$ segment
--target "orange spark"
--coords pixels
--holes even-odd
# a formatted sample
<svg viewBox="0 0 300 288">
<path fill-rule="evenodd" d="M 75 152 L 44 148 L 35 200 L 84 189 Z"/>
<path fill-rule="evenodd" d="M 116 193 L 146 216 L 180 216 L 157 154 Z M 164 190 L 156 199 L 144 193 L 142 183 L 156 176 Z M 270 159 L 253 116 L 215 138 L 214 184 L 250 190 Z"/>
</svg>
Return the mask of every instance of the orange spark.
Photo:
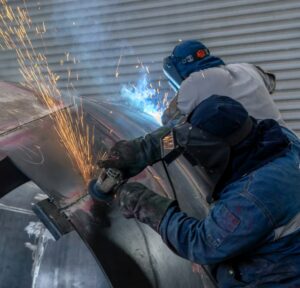
<svg viewBox="0 0 300 288">
<path fill-rule="evenodd" d="M 82 105 L 76 110 L 75 117 L 70 108 L 60 109 L 63 102 L 61 93 L 57 86 L 57 82 L 60 76 L 56 74 L 49 68 L 46 56 L 36 52 L 28 35 L 27 30 L 32 22 L 26 10 L 19 7 L 14 10 L 8 5 L 7 0 L 0 0 L 2 7 L 0 15 L 0 37 L 3 41 L 2 48 L 11 49 L 15 50 L 19 66 L 19 70 L 24 80 L 22 84 L 26 87 L 36 91 L 39 96 L 51 113 L 49 114 L 54 123 L 54 128 L 66 150 L 73 164 L 80 172 L 86 184 L 94 173 L 95 168 L 93 164 L 92 149 L 94 142 L 94 136 L 88 125 L 84 122 Z M 44 22 L 42 28 L 36 27 L 37 33 L 46 33 L 46 28 Z M 67 62 L 69 60 L 69 53 L 66 53 Z"/>
</svg>

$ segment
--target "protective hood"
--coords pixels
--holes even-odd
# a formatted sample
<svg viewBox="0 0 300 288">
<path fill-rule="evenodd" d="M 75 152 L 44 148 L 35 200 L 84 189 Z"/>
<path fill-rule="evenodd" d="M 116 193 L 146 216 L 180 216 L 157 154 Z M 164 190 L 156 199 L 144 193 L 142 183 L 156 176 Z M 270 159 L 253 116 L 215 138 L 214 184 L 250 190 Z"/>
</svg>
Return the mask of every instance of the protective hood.
<svg viewBox="0 0 300 288">
<path fill-rule="evenodd" d="M 270 119 L 258 121 L 252 118 L 253 124 L 253 129 L 247 138 L 238 145 L 237 145 L 231 149 L 231 157 L 226 171 L 216 188 L 215 194 L 218 195 L 223 188 L 243 176 L 261 167 L 275 159 L 284 155 L 287 151 L 289 149 L 290 141 L 286 135 L 282 131 L 282 129 L 278 123 L 274 120 Z"/>
<path fill-rule="evenodd" d="M 289 146 L 289 140 L 283 133 L 278 123 L 274 120 L 265 120 L 258 122 L 253 118 L 249 116 L 245 108 L 238 102 L 229 97 L 213 95 L 200 103 L 189 117 L 185 123 L 175 126 L 169 134 L 164 136 L 161 146 L 163 147 L 162 156 L 164 160 L 168 163 L 172 162 L 178 155 L 182 154 L 190 161 L 192 165 L 200 167 L 202 171 L 205 171 L 212 184 L 212 197 L 217 198 L 221 190 L 227 185 L 278 157 L 284 154 Z"/>
<path fill-rule="evenodd" d="M 161 147 L 163 148 L 162 157 L 168 164 L 174 160 L 178 155 L 182 154 L 190 161 L 192 165 L 199 167 L 207 173 L 208 177 L 211 181 L 213 188 L 218 184 L 229 164 L 231 153 L 231 148 L 245 139 L 251 131 L 253 123 L 247 112 L 240 103 L 228 97 L 213 95 L 199 104 L 195 110 L 185 123 L 175 126 L 169 134 L 165 135 L 162 139 Z"/>
<path fill-rule="evenodd" d="M 164 73 L 168 79 L 171 86 L 175 91 L 178 91 L 183 80 L 187 78 L 191 73 L 202 70 L 214 67 L 217 67 L 225 64 L 220 58 L 210 55 L 209 49 L 199 41 L 193 40 L 189 40 L 181 43 L 175 47 L 171 55 L 171 56 L 164 58 L 163 69 Z"/>
</svg>

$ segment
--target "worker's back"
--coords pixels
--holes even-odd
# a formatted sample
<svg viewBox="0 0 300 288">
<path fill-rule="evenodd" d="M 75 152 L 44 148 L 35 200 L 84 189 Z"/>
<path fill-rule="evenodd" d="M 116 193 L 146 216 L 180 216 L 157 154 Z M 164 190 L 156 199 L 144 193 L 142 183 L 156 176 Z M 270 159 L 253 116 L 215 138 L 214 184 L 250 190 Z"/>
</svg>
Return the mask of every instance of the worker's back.
<svg viewBox="0 0 300 288">
<path fill-rule="evenodd" d="M 291 142 L 286 153 L 225 188 L 219 200 L 234 213 L 233 209 L 243 209 L 242 214 L 248 215 L 247 218 L 240 218 L 240 222 L 236 230 L 231 233 L 231 239 L 234 235 L 249 235 L 245 237 L 238 237 L 234 248 L 228 246 L 228 241 L 224 240 L 222 247 L 223 251 L 235 249 L 238 256 L 232 258 L 227 262 L 220 264 L 216 270 L 218 281 L 222 283 L 221 287 L 245 287 L 241 284 L 251 283 L 250 287 L 300 287 L 300 176 L 300 140 L 286 128 L 282 128 Z"/>
<path fill-rule="evenodd" d="M 182 83 L 179 91 L 178 100 L 178 107 L 184 114 L 188 114 L 202 101 L 212 95 L 222 95 L 230 97 L 242 103 L 248 111 L 250 115 L 258 119 L 273 119 L 277 121 L 282 125 L 284 124 L 279 111 L 275 104 L 269 91 L 273 90 L 273 87 L 268 87 L 268 81 L 264 81 L 263 77 L 268 77 L 268 74 L 264 74 L 264 72 L 257 69 L 255 65 L 244 63 L 238 64 L 230 64 L 206 69 L 193 73 L 186 79 Z"/>
</svg>

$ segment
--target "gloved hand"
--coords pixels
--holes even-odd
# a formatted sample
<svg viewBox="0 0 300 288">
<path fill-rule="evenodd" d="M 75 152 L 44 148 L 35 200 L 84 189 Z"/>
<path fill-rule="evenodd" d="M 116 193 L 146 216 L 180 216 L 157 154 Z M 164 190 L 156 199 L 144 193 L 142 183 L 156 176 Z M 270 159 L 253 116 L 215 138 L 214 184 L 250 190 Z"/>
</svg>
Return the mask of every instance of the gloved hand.
<svg viewBox="0 0 300 288">
<path fill-rule="evenodd" d="M 131 183 L 127 183 L 123 185 L 118 189 L 120 208 L 123 214 L 127 218 L 135 218 L 140 221 L 148 225 L 158 232 L 160 223 L 171 204 L 175 202 L 175 201 L 161 196 L 152 191 L 145 186 L 140 183 L 133 182 Z"/>
<path fill-rule="evenodd" d="M 138 174 L 149 165 L 153 164 L 161 159 L 160 138 L 171 128 L 165 127 L 161 127 L 153 132 L 148 134 L 144 137 L 141 137 L 128 141 L 123 140 L 116 143 L 111 149 L 108 154 L 108 158 L 105 160 L 99 161 L 98 164 L 101 168 L 115 168 L 119 170 L 123 173 L 123 177 L 127 179 L 134 176 Z"/>
</svg>

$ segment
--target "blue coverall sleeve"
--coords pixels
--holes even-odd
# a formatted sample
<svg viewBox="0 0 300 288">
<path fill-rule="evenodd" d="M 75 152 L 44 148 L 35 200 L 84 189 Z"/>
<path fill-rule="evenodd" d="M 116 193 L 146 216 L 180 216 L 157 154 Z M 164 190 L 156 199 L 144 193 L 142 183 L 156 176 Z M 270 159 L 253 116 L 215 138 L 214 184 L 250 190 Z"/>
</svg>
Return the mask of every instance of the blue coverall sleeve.
<svg viewBox="0 0 300 288">
<path fill-rule="evenodd" d="M 212 209 L 207 217 L 201 221 L 194 218 L 188 217 L 185 213 L 181 212 L 177 205 L 170 207 L 164 217 L 160 225 L 159 231 L 166 244 L 179 255 L 196 263 L 203 264 L 211 264 L 218 263 L 230 258 L 246 252 L 253 247 L 258 245 L 271 233 L 273 225 L 272 220 L 266 209 L 251 199 L 238 194 L 235 198 L 227 201 L 218 201 Z"/>
</svg>

